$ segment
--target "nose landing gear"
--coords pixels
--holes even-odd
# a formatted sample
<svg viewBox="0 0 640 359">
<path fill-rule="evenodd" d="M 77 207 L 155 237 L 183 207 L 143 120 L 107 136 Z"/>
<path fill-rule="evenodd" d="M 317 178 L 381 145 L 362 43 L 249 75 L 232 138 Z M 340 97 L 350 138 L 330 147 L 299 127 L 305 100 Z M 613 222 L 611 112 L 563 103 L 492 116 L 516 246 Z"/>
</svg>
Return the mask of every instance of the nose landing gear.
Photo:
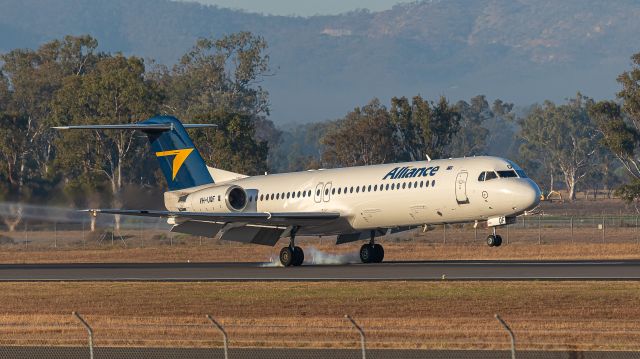
<svg viewBox="0 0 640 359">
<path fill-rule="evenodd" d="M 371 237 L 370 242 L 363 245 L 360 249 L 360 258 L 363 263 L 379 263 L 383 261 L 384 257 L 384 250 L 383 246 L 375 242 L 375 232 L 373 229 L 371 232 Z"/>
<path fill-rule="evenodd" d="M 502 243 L 502 238 L 501 236 L 496 234 L 496 229 L 497 228 L 493 227 L 493 234 L 489 235 L 487 238 L 486 242 L 489 247 L 499 247 Z"/>
</svg>

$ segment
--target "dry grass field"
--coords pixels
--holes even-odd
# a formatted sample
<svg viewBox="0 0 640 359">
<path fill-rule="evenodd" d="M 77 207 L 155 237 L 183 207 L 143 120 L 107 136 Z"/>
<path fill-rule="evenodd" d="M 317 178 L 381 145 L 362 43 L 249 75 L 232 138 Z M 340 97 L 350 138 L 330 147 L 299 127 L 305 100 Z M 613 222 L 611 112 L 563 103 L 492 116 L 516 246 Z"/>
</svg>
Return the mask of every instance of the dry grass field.
<svg viewBox="0 0 640 359">
<path fill-rule="evenodd" d="M 268 247 L 233 243 L 190 245 L 124 248 L 116 245 L 87 249 L 57 249 L 49 248 L 23 249 L 19 247 L 6 248 L 0 251 L 0 263 L 89 263 L 112 262 L 116 263 L 135 262 L 234 262 L 242 261 L 255 262 L 277 261 L 280 248 L 288 243 L 284 240 L 275 247 Z M 382 241 L 385 248 L 385 261 L 488 259 L 489 260 L 512 259 L 542 260 L 571 259 L 640 259 L 640 244 L 632 243 L 569 243 L 537 244 L 537 242 L 520 242 L 505 244 L 498 248 L 487 247 L 481 241 L 470 243 L 432 243 L 421 241 Z M 358 251 L 361 243 L 336 246 L 328 241 L 304 240 L 298 242 L 305 249 L 306 263 L 329 264 L 348 262 L 359 263 Z"/>
<path fill-rule="evenodd" d="M 348 312 L 367 330 L 369 347 L 440 348 L 507 348 L 508 338 L 493 316 L 497 312 L 513 327 L 521 349 L 558 349 L 597 350 L 640 349 L 640 282 L 470 282 L 280 283 L 249 282 L 243 283 L 0 283 L 0 344 L 85 344 L 86 335 L 71 314 L 73 310 L 79 311 L 95 329 L 96 345 L 220 346 L 219 335 L 206 321 L 205 314 L 211 314 L 225 326 L 234 346 L 356 347 L 358 337 L 343 317 Z"/>
</svg>

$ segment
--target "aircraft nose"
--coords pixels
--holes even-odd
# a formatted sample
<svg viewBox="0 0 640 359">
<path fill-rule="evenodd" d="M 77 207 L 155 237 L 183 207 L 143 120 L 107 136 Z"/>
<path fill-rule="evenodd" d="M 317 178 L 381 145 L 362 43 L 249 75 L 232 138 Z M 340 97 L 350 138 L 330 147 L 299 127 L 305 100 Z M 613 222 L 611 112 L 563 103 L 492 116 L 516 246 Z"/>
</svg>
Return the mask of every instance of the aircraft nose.
<svg viewBox="0 0 640 359">
<path fill-rule="evenodd" d="M 534 208 L 540 203 L 541 191 L 537 184 L 533 181 L 531 179 L 527 179 L 525 186 L 521 190 L 521 194 L 520 194 L 522 201 L 522 207 L 526 211 L 530 210 Z"/>
</svg>

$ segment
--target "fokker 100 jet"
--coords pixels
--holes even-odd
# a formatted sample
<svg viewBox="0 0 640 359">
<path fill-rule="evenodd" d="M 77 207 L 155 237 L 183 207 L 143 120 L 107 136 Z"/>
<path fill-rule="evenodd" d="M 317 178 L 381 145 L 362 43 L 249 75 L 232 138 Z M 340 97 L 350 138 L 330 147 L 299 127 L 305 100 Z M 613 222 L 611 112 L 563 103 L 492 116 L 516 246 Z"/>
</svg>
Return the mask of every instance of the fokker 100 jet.
<svg viewBox="0 0 640 359">
<path fill-rule="evenodd" d="M 486 221 L 493 231 L 486 239 L 488 246 L 500 246 L 503 240 L 496 232 L 496 227 L 513 223 L 516 216 L 538 205 L 540 189 L 513 161 L 487 156 L 443 159 L 253 176 L 238 174 L 207 166 L 184 129 L 207 127 L 211 125 L 184 124 L 171 116 L 157 116 L 135 124 L 63 126 L 58 129 L 137 130 L 146 134 L 168 184 L 168 190 L 164 194 L 165 210 L 90 209 L 93 215 L 100 213 L 167 218 L 173 232 L 220 238 L 224 240 L 275 246 L 280 238 L 289 237 L 289 245 L 280 250 L 280 261 L 285 266 L 300 266 L 304 260 L 304 251 L 294 243 L 297 235 L 325 236 L 335 235 L 339 244 L 365 240 L 359 252 L 363 263 L 379 263 L 384 259 L 384 248 L 374 240 L 379 236 L 428 225 Z"/>
</svg>

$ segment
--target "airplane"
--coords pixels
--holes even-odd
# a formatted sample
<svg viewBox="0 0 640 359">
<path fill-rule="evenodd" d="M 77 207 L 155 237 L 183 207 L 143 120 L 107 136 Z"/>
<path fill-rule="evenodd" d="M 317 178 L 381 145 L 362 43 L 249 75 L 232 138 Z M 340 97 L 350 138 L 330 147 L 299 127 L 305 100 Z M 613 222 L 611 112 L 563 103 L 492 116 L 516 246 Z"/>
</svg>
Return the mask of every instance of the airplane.
<svg viewBox="0 0 640 359">
<path fill-rule="evenodd" d="M 493 232 L 486 237 L 487 246 L 500 247 L 503 238 L 495 232 L 497 227 L 514 223 L 517 216 L 538 206 L 540 198 L 540 189 L 514 161 L 488 156 L 443 159 L 329 169 L 322 169 L 288 173 L 248 176 L 207 166 L 185 129 L 213 127 L 207 124 L 183 124 L 173 116 L 156 116 L 134 124 L 61 126 L 57 130 L 87 129 L 92 130 L 137 130 L 146 134 L 168 184 L 168 191 L 164 192 L 165 210 L 93 209 L 87 211 L 94 215 L 99 213 L 166 218 L 173 232 L 262 245 L 275 246 L 280 238 L 289 238 L 289 244 L 280 251 L 279 259 L 283 266 L 300 266 L 304 260 L 304 251 L 294 242 L 297 235 L 320 236 L 336 235 L 336 245 L 366 240 L 359 250 L 362 263 L 381 263 L 384 258 L 384 248 L 374 240 L 378 237 L 423 226 L 486 221 Z"/>
</svg>

